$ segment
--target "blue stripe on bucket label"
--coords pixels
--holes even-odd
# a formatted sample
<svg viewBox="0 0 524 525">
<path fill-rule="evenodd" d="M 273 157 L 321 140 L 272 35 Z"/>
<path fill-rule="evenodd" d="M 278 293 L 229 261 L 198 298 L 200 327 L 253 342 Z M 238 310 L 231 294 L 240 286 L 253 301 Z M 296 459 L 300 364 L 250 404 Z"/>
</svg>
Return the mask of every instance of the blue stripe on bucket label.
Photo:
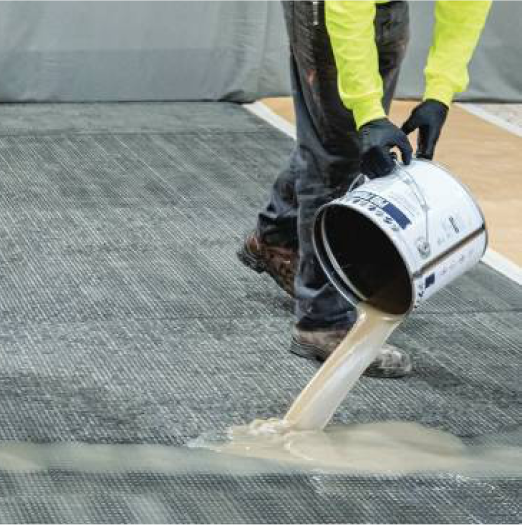
<svg viewBox="0 0 524 525">
<path fill-rule="evenodd" d="M 371 192 L 360 190 L 351 193 L 351 198 L 358 198 L 367 201 L 383 211 L 393 220 L 397 223 L 400 228 L 405 229 L 412 223 L 407 216 L 396 206 L 385 198 Z"/>
<path fill-rule="evenodd" d="M 435 273 L 433 273 L 425 278 L 425 288 L 427 288 L 435 283 Z"/>
</svg>

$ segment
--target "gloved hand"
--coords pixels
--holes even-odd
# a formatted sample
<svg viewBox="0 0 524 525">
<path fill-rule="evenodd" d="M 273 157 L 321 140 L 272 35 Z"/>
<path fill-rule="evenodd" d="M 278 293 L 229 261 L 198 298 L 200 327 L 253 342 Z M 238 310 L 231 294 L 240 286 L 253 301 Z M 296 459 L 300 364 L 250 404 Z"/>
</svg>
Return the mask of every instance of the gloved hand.
<svg viewBox="0 0 524 525">
<path fill-rule="evenodd" d="M 436 100 L 431 99 L 427 99 L 415 108 L 406 122 L 402 125 L 402 130 L 407 135 L 418 129 L 417 152 L 415 156 L 431 160 L 434 155 L 435 148 L 448 113 L 448 107 L 444 104 Z"/>
<path fill-rule="evenodd" d="M 390 150 L 394 147 L 398 147 L 401 153 L 402 160 L 406 165 L 411 162 L 412 154 L 412 148 L 406 135 L 396 126 L 386 118 L 382 118 L 365 123 L 359 130 L 361 149 L 361 168 L 363 173 L 370 178 L 382 177 L 391 173 L 395 167 L 394 158 Z"/>
</svg>

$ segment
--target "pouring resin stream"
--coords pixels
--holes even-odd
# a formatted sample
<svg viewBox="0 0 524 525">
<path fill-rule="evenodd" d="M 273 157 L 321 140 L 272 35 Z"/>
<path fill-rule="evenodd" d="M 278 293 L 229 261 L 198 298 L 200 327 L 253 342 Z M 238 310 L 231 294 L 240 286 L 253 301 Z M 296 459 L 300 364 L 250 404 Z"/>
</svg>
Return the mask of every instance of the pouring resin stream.
<svg viewBox="0 0 524 525">
<path fill-rule="evenodd" d="M 382 347 L 390 335 L 401 322 L 403 317 L 384 313 L 368 304 L 361 304 L 358 308 L 357 321 L 349 333 L 343 340 L 294 402 L 284 419 L 286 423 L 298 430 L 322 430 L 331 419 L 334 413 L 366 369 L 378 355 Z"/>
<path fill-rule="evenodd" d="M 424 426 L 414 422 L 388 421 L 359 424 L 326 426 L 341 403 L 376 356 L 387 339 L 405 317 L 387 314 L 365 303 L 358 306 L 358 319 L 354 327 L 299 395 L 283 419 L 256 420 L 249 424 L 228 428 L 226 440 L 207 439 L 205 435 L 191 443 L 190 447 L 210 449 L 224 455 L 268 460 L 328 472 L 357 473 L 365 475 L 406 475 L 416 473 L 441 473 L 460 476 L 521 478 L 522 454 L 518 436 L 509 436 L 511 445 L 486 442 L 469 445 L 450 433 Z M 497 436 L 502 443 L 505 436 Z"/>
<path fill-rule="evenodd" d="M 375 358 L 384 342 L 401 322 L 403 317 L 386 314 L 366 304 L 358 306 L 359 318 L 353 329 L 319 370 L 295 401 L 283 419 L 256 420 L 249 424 L 228 428 L 226 440 L 217 440 L 203 436 L 188 444 L 193 448 L 208 448 L 221 454 L 275 461 L 305 468 L 350 473 L 396 475 L 429 472 L 438 472 L 456 475 L 521 477 L 521 449 L 517 446 L 500 446 L 487 444 L 467 445 L 459 438 L 449 433 L 412 422 L 389 421 L 359 424 L 326 426 L 339 405 L 354 386 L 365 369 Z"/>
</svg>

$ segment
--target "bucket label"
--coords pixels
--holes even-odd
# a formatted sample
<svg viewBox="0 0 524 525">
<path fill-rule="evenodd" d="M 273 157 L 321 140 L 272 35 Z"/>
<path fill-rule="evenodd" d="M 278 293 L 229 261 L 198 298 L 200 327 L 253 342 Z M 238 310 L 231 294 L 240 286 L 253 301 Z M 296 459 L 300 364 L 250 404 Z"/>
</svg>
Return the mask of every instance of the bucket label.
<svg viewBox="0 0 524 525">
<path fill-rule="evenodd" d="M 425 280 L 425 288 L 427 288 L 435 283 L 435 273 L 432 273 L 432 274 L 426 277 Z"/>
<path fill-rule="evenodd" d="M 351 193 L 351 198 L 358 198 L 366 201 L 380 209 L 385 213 L 390 216 L 392 220 L 396 222 L 400 228 L 405 229 L 411 224 L 410 219 L 395 205 L 386 199 L 369 191 L 358 190 Z"/>
</svg>

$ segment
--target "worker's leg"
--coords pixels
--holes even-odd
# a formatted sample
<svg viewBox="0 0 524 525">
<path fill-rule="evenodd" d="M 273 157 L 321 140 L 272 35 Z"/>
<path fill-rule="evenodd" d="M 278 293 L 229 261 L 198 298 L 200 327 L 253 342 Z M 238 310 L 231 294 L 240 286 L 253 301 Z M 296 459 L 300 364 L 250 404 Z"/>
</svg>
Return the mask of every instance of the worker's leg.
<svg viewBox="0 0 524 525">
<path fill-rule="evenodd" d="M 358 171 L 359 162 L 358 143 L 351 114 L 341 105 L 336 86 L 336 70 L 332 60 L 330 64 L 326 62 L 331 71 L 316 70 L 321 63 L 322 48 L 315 51 L 322 39 L 318 40 L 319 29 L 312 27 L 311 8 L 315 9 L 314 16 L 323 16 L 323 3 L 301 2 L 283 2 L 291 53 L 291 80 L 297 127 L 297 144 L 287 167 L 280 174 L 273 186 L 269 203 L 259 215 L 257 230 L 258 241 L 248 238 L 240 255 L 243 261 L 254 267 L 268 250 L 266 245 L 297 249 L 299 236 L 297 186 L 300 180 L 303 206 L 302 215 L 311 215 L 322 204 L 343 193 L 350 180 Z M 302 251 L 302 269 L 295 281 L 294 291 L 300 290 L 302 297 L 297 305 L 299 323 L 305 310 L 309 309 L 312 318 L 321 317 L 321 325 L 349 327 L 354 321 L 354 314 L 346 301 L 338 295 L 325 278 L 314 257 L 311 243 L 307 240 Z M 285 276 L 277 275 L 282 265 L 274 267 L 280 256 L 278 252 L 271 260 L 259 267 L 270 273 L 281 286 Z M 343 134 L 344 140 L 332 142 L 330 154 L 325 148 L 331 142 L 325 140 L 326 127 L 319 121 L 329 117 L 330 123 L 327 132 L 338 127 L 338 135 Z M 304 59 L 297 59 L 297 53 L 303 54 L 308 52 L 315 56 L 308 65 Z M 333 107 L 321 109 L 331 98 Z M 323 77 L 331 79 L 323 90 Z M 324 94 L 321 98 L 317 89 L 321 86 Z"/>
<path fill-rule="evenodd" d="M 299 265 L 295 283 L 297 328 L 309 330 L 342 329 L 350 327 L 355 319 L 355 311 L 338 293 L 328 281 L 315 256 L 312 241 L 312 230 L 315 214 L 319 207 L 333 199 L 344 194 L 359 172 L 360 163 L 358 137 L 352 113 L 343 106 L 338 92 L 336 67 L 325 23 L 323 2 L 294 2 L 286 8 L 291 27 L 290 38 L 297 87 L 294 94 L 297 124 L 297 143 L 300 168 L 296 185 L 298 206 Z M 395 2 L 377 8 L 376 27 L 377 44 L 379 51 L 381 72 L 384 78 L 385 106 L 389 107 L 408 39 L 407 5 L 402 2 Z"/>
<path fill-rule="evenodd" d="M 338 94 L 336 69 L 324 21 L 324 4 L 315 2 L 293 2 L 286 8 L 289 20 L 291 49 L 294 59 L 292 71 L 297 87 L 294 93 L 297 125 L 297 148 L 302 167 L 296 184 L 298 212 L 299 262 L 295 283 L 297 327 L 306 330 L 337 329 L 346 330 L 355 322 L 355 312 L 351 305 L 338 293 L 327 279 L 316 258 L 312 242 L 312 229 L 316 211 L 324 204 L 344 194 L 350 184 L 359 173 L 359 149 L 358 138 L 352 114 L 343 105 Z"/>
<path fill-rule="evenodd" d="M 263 242 L 284 247 L 294 247 L 296 240 L 297 202 L 301 203 L 301 226 L 299 235 L 301 240 L 301 267 L 294 284 L 299 298 L 297 306 L 299 326 L 310 328 L 335 327 L 347 328 L 354 321 L 354 315 L 349 306 L 328 283 L 315 258 L 311 242 L 311 228 L 314 214 L 319 206 L 344 192 L 359 170 L 358 140 L 352 115 L 343 105 L 338 94 L 335 65 L 325 25 L 323 2 L 290 2 L 284 4 L 288 33 L 292 50 L 291 74 L 298 134 L 296 147 L 289 166 L 281 173 L 274 185 L 269 204 L 259 215 L 258 232 Z M 380 60 L 380 71 L 384 79 L 384 106 L 389 108 L 408 38 L 407 5 L 403 2 L 395 2 L 378 8 L 375 24 Z"/>
</svg>

